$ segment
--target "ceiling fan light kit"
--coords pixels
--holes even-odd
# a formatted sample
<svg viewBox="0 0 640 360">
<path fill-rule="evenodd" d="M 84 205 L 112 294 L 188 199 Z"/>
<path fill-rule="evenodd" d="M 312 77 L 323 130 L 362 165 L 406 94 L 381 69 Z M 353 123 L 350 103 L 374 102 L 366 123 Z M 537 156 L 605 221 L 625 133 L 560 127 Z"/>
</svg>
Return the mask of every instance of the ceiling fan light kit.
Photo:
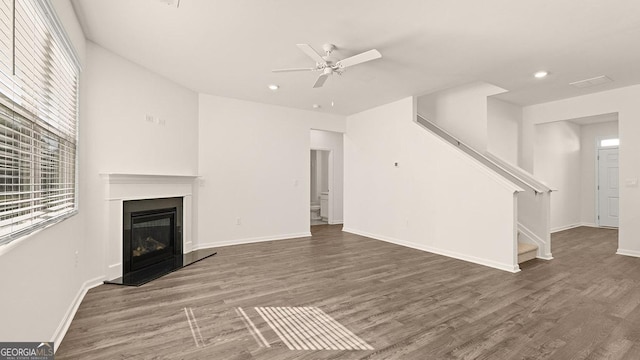
<svg viewBox="0 0 640 360">
<path fill-rule="evenodd" d="M 334 73 L 340 75 L 349 67 L 373 60 L 383 57 L 378 50 L 373 49 L 335 62 L 329 59 L 331 54 L 337 47 L 332 44 L 323 44 L 323 50 L 326 56 L 322 56 L 317 52 L 308 44 L 297 44 L 298 48 L 315 62 L 316 66 L 312 68 L 298 68 L 276 69 L 271 71 L 276 72 L 314 71 L 322 71 L 313 86 L 315 88 L 322 87 L 327 78 Z"/>
</svg>

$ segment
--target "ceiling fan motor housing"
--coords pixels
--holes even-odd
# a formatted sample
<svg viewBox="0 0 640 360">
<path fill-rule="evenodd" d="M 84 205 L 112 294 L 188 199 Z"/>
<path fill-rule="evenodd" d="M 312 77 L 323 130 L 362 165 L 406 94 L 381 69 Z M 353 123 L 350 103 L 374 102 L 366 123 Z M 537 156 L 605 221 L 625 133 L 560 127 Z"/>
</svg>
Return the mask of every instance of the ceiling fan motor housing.
<svg viewBox="0 0 640 360">
<path fill-rule="evenodd" d="M 327 58 L 332 52 L 332 51 L 336 49 L 336 46 L 332 44 L 324 44 L 323 47 L 324 52 L 325 52 Z"/>
</svg>

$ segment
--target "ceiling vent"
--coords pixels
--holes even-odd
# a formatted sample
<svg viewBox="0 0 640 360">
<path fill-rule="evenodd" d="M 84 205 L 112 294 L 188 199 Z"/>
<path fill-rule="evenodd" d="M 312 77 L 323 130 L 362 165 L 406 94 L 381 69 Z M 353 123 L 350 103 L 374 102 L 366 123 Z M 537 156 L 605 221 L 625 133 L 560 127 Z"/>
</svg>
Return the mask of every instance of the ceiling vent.
<svg viewBox="0 0 640 360">
<path fill-rule="evenodd" d="M 577 81 L 569 84 L 577 88 L 586 88 L 611 82 L 613 81 L 613 80 L 603 75 L 604 76 L 600 76 L 588 79 Z"/>
</svg>

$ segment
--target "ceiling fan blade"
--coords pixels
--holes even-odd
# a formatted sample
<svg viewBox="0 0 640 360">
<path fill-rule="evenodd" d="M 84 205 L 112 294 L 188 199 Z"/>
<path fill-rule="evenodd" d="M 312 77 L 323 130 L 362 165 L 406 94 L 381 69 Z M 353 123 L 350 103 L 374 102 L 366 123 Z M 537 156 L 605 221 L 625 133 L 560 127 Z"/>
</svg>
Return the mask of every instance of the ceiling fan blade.
<svg viewBox="0 0 640 360">
<path fill-rule="evenodd" d="M 313 88 L 317 88 L 322 87 L 327 78 L 328 78 L 329 74 L 323 73 L 317 79 L 313 87 Z"/>
<path fill-rule="evenodd" d="M 289 68 L 287 69 L 275 69 L 271 71 L 274 72 L 288 72 L 305 71 L 314 71 L 318 69 L 314 68 Z"/>
<path fill-rule="evenodd" d="M 351 57 L 338 61 L 335 65 L 340 68 L 344 68 L 355 65 L 365 62 L 381 58 L 382 56 L 380 52 L 375 49 L 370 50 Z"/>
<path fill-rule="evenodd" d="M 321 64 L 326 64 L 326 62 L 322 57 L 322 56 L 317 53 L 310 45 L 306 44 L 297 44 L 298 48 L 302 51 L 308 56 L 313 59 L 316 63 Z"/>
</svg>

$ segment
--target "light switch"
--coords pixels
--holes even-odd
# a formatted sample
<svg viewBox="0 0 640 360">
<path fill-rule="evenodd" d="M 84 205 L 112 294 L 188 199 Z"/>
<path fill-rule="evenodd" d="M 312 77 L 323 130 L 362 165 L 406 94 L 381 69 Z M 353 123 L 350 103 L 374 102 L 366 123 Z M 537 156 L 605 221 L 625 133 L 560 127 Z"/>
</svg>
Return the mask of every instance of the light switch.
<svg viewBox="0 0 640 360">
<path fill-rule="evenodd" d="M 627 187 L 638 187 L 638 178 L 627 178 L 625 181 L 626 188 Z"/>
</svg>

